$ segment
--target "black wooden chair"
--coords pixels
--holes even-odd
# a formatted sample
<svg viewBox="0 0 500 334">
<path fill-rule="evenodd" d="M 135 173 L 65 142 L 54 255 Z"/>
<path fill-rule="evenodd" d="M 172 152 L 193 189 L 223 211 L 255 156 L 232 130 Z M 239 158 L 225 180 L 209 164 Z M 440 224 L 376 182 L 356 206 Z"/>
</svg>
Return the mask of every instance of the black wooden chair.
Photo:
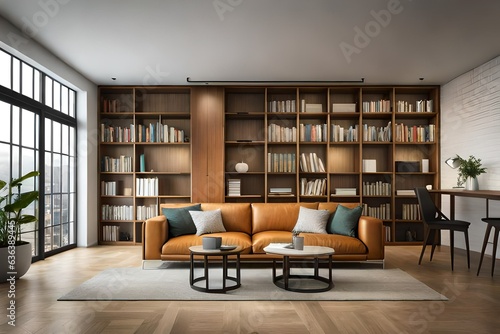
<svg viewBox="0 0 500 334">
<path fill-rule="evenodd" d="M 450 230 L 450 236 L 451 269 L 454 270 L 454 232 L 459 231 L 463 232 L 465 236 L 467 255 L 467 262 L 469 270 L 470 268 L 470 254 L 469 245 L 468 230 L 470 223 L 462 220 L 450 220 L 437 208 L 430 195 L 427 189 L 423 187 L 414 188 L 417 197 L 424 226 L 424 237 L 422 249 L 419 260 L 419 265 L 420 265 L 430 236 L 432 239 L 432 248 L 430 256 L 430 261 L 432 261 L 433 256 L 436 246 L 436 232 L 440 232 L 442 230 Z"/>
<path fill-rule="evenodd" d="M 493 276 L 495 267 L 496 257 L 496 253 L 497 249 L 499 232 L 500 228 L 500 218 L 482 218 L 483 221 L 487 223 L 487 228 L 485 234 L 478 268 L 477 275 L 479 275 L 486 247 L 492 227 L 496 228 L 495 229 L 494 233 L 493 246 L 492 259 L 491 276 Z"/>
</svg>

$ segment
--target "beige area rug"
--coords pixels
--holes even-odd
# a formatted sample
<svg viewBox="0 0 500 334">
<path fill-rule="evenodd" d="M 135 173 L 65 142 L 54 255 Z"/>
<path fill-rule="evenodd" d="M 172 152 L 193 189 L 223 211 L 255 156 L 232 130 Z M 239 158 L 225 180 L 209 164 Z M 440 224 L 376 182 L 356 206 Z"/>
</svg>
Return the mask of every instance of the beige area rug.
<svg viewBox="0 0 500 334">
<path fill-rule="evenodd" d="M 268 267 L 255 267 L 242 265 L 241 274 L 241 287 L 223 294 L 219 293 L 207 293 L 196 291 L 189 286 L 189 268 L 183 265 L 164 263 L 158 266 L 139 268 L 118 268 L 105 270 L 59 298 L 60 301 L 77 301 L 100 300 L 104 301 L 171 300 L 275 300 L 354 301 L 382 300 L 395 301 L 445 300 L 448 299 L 400 269 L 333 269 L 333 280 L 335 285 L 330 291 L 318 293 L 305 293 L 286 291 L 276 286 L 272 281 L 272 269 Z M 209 274 L 212 289 L 221 287 L 222 275 L 221 268 L 211 268 Z M 295 280 L 290 283 L 303 288 L 308 283 L 312 288 L 314 284 L 325 284 L 311 280 Z M 312 274 L 312 268 L 292 268 L 292 274 Z M 196 276 L 203 274 L 202 268 L 196 267 L 195 272 Z M 328 273 L 327 269 L 320 269 L 320 274 L 325 277 Z M 234 277 L 234 269 L 230 269 L 229 275 Z"/>
</svg>

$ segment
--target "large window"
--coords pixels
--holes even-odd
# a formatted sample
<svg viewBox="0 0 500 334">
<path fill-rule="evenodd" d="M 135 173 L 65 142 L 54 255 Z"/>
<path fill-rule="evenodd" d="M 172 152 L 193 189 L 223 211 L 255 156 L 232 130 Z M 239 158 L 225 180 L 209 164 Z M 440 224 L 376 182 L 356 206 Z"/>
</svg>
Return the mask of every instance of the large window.
<svg viewBox="0 0 500 334">
<path fill-rule="evenodd" d="M 23 184 L 23 192 L 32 189 L 40 191 L 40 200 L 25 212 L 37 215 L 40 220 L 36 223 L 24 225 L 22 229 L 22 239 L 31 242 L 34 259 L 41 259 L 53 253 L 76 246 L 76 95 L 75 91 L 28 64 L 0 49 L 0 157 L 0 179 L 7 180 L 18 177 L 32 170 L 40 170 L 40 176 L 38 180 Z"/>
</svg>

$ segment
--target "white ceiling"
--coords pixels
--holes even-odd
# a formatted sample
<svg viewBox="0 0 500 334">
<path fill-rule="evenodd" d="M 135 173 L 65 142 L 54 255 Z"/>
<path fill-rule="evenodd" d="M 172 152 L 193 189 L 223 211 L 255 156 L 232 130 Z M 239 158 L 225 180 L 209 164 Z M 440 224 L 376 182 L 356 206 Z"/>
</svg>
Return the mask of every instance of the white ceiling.
<svg viewBox="0 0 500 334">
<path fill-rule="evenodd" d="M 202 81 L 309 81 L 364 80 L 368 84 L 443 84 L 499 55 L 500 51 L 500 0 L 278 0 L 141 0 L 0 0 L 0 15 L 27 33 L 57 56 L 97 84 L 165 84 L 186 85 L 186 77 Z"/>
</svg>

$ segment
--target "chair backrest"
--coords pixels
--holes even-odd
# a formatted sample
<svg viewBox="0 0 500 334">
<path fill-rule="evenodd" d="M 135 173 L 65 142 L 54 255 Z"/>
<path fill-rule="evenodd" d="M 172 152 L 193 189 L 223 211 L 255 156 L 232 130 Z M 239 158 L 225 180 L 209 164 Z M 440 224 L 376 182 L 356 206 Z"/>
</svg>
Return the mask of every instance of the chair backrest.
<svg viewBox="0 0 500 334">
<path fill-rule="evenodd" d="M 430 195 L 428 191 L 425 187 L 418 187 L 414 189 L 418 200 L 421 214 L 424 222 L 435 221 L 438 216 L 438 210 Z"/>
</svg>

